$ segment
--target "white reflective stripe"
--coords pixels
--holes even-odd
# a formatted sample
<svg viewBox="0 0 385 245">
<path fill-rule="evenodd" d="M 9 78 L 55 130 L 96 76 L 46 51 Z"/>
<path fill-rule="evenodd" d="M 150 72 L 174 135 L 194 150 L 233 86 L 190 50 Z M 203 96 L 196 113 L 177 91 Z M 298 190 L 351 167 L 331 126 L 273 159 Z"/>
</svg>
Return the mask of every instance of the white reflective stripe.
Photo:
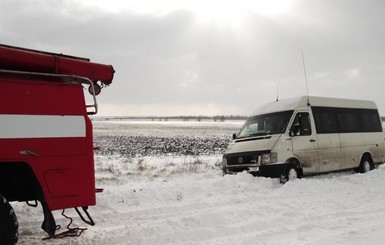
<svg viewBox="0 0 385 245">
<path fill-rule="evenodd" d="M 74 137 L 86 137 L 86 131 L 85 118 L 82 116 L 71 116 L 49 115 L 18 115 L 0 114 L 0 139 L 23 138 L 39 138 Z"/>
</svg>

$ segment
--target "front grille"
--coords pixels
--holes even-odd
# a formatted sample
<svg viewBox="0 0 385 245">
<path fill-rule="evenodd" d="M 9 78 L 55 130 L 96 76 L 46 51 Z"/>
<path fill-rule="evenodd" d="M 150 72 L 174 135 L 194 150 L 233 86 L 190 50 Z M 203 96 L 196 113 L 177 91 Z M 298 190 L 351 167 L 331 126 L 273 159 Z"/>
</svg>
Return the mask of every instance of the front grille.
<svg viewBox="0 0 385 245">
<path fill-rule="evenodd" d="M 231 166 L 238 165 L 252 165 L 256 166 L 259 165 L 260 159 L 261 154 L 262 156 L 262 152 L 243 152 L 241 153 L 227 154 L 224 156 L 227 160 L 227 165 Z"/>
</svg>

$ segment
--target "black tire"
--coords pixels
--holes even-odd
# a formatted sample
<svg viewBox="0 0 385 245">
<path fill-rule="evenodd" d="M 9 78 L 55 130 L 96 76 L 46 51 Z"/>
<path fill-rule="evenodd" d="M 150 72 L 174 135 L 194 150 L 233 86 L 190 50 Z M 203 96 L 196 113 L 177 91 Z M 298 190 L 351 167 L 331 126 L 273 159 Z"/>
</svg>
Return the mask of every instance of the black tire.
<svg viewBox="0 0 385 245">
<path fill-rule="evenodd" d="M 293 181 L 293 180 L 301 178 L 299 169 L 293 164 L 289 164 L 285 169 L 283 176 L 281 176 L 280 182 L 283 183 L 285 183 L 289 181 Z"/>
<path fill-rule="evenodd" d="M 366 156 L 363 156 L 361 160 L 360 164 L 357 170 L 361 173 L 365 173 L 369 171 L 374 169 L 373 164 L 370 158 Z"/>
<path fill-rule="evenodd" d="M 11 245 L 15 244 L 18 240 L 18 223 L 16 215 L 12 207 L 9 203 L 4 197 L 0 195 L 0 238 L 1 244 L 7 245 Z"/>
</svg>

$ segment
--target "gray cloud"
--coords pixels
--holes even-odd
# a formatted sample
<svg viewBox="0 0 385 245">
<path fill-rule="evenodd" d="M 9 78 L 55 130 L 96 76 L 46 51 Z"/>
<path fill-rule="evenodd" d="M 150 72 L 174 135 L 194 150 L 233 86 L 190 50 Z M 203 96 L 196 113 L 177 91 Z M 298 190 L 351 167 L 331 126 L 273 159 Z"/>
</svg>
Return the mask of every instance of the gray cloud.
<svg viewBox="0 0 385 245">
<path fill-rule="evenodd" d="M 199 22 L 196 15 L 188 10 L 176 10 L 164 15 L 141 14 L 128 10 L 114 13 L 80 5 L 75 1 L 13 0 L 2 0 L 0 10 L 0 34 L 2 43 L 87 57 L 96 62 L 113 64 L 117 72 L 112 85 L 99 95 L 101 114 L 141 115 L 158 113 L 160 115 L 197 113 L 201 107 L 201 114 L 248 114 L 258 105 L 275 99 L 277 86 L 281 98 L 302 95 L 306 93 L 301 54 L 302 49 L 305 55 L 310 94 L 376 100 L 381 110 L 381 114 L 385 115 L 385 102 L 383 98 L 385 62 L 383 58 L 385 37 L 384 17 L 382 13 L 385 3 L 379 0 L 361 1 L 356 0 L 332 1 L 295 1 L 291 13 L 277 17 L 268 17 L 255 13 L 249 13 L 244 23 L 238 27 Z"/>
</svg>

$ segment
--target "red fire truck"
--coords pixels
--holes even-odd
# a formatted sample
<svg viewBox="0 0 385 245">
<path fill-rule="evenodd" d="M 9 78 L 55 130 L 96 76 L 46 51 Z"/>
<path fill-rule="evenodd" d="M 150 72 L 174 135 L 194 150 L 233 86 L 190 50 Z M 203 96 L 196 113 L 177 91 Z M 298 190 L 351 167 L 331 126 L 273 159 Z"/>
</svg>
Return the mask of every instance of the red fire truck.
<svg viewBox="0 0 385 245">
<path fill-rule="evenodd" d="M 91 225 L 95 224 L 87 210 L 89 206 L 96 205 L 94 167 L 94 153 L 92 124 L 89 115 L 97 113 L 96 95 L 100 93 L 101 88 L 108 86 L 112 82 L 114 71 L 112 66 L 90 62 L 90 59 L 9 46 L 0 44 L 0 238 L 1 244 L 11 244 L 16 242 L 18 237 L 18 225 L 16 216 L 9 202 L 15 201 L 24 202 L 31 206 L 36 206 L 40 203 L 43 211 L 44 219 L 42 227 L 51 237 L 55 237 L 56 223 L 51 211 L 62 209 L 75 208 L 81 219 Z M 84 90 L 88 90 L 91 95 L 86 98 Z"/>
</svg>

